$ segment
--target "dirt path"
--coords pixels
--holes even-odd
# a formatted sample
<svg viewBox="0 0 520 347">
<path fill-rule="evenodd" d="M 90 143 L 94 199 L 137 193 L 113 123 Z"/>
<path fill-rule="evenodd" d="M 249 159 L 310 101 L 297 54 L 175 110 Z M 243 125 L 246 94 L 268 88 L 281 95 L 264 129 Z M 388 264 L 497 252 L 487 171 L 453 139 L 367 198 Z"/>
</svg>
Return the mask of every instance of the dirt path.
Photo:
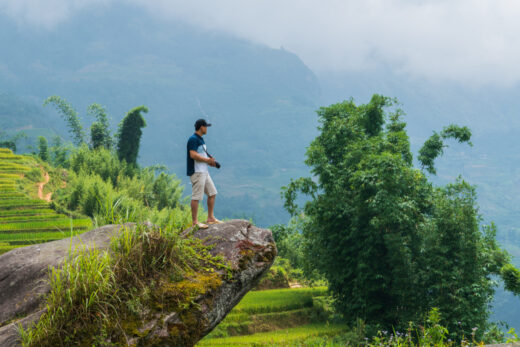
<svg viewBox="0 0 520 347">
<path fill-rule="evenodd" d="M 39 199 L 49 202 L 51 201 L 52 192 L 49 193 L 44 196 L 43 193 L 43 189 L 45 185 L 49 182 L 50 178 L 48 173 L 46 172 L 44 172 L 44 181 L 39 183 L 38 184 L 38 195 Z"/>
</svg>

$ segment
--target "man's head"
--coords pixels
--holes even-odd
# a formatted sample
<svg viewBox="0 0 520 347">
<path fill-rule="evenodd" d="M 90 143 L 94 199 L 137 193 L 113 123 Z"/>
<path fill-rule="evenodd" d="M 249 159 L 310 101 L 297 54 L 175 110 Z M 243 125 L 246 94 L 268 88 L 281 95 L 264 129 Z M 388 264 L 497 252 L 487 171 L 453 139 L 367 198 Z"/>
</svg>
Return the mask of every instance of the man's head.
<svg viewBox="0 0 520 347">
<path fill-rule="evenodd" d="M 211 124 L 207 123 L 206 120 L 202 119 L 198 119 L 195 123 L 195 131 L 203 135 L 205 135 L 207 132 L 207 127 L 211 126 Z"/>
</svg>

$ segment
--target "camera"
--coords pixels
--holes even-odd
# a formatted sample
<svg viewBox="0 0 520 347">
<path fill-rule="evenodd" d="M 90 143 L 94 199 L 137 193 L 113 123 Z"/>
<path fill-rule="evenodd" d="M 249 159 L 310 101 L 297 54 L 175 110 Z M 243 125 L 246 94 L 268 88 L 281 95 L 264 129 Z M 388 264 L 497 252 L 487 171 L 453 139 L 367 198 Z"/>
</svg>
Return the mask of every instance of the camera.
<svg viewBox="0 0 520 347">
<path fill-rule="evenodd" d="M 219 162 L 215 161 L 215 167 L 218 169 L 220 169 L 221 165 Z"/>
</svg>

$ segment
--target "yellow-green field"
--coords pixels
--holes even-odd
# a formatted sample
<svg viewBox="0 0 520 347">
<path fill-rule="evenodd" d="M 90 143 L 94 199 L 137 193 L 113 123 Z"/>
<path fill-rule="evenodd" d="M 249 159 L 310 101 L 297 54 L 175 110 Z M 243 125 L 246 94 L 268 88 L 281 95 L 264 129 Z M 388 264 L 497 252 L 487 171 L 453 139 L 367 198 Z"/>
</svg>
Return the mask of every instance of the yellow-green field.
<svg viewBox="0 0 520 347">
<path fill-rule="evenodd" d="M 249 292 L 242 300 L 214 330 L 214 331 L 199 342 L 196 346 L 270 346 L 274 345 L 281 346 L 304 346 L 312 338 L 332 336 L 344 333 L 347 329 L 346 325 L 336 324 L 329 324 L 323 310 L 323 300 L 327 291 L 325 287 L 314 288 L 280 289 Z"/>
<path fill-rule="evenodd" d="M 24 176 L 34 170 L 39 171 L 39 165 L 34 158 L 28 156 L 14 155 L 10 149 L 0 148 L 0 254 L 18 247 L 60 239 L 89 230 L 92 226 L 91 220 L 87 218 L 81 219 L 72 219 L 51 209 L 48 202 L 29 196 L 26 186 L 33 187 L 29 190 L 37 190 L 35 184 Z"/>
</svg>

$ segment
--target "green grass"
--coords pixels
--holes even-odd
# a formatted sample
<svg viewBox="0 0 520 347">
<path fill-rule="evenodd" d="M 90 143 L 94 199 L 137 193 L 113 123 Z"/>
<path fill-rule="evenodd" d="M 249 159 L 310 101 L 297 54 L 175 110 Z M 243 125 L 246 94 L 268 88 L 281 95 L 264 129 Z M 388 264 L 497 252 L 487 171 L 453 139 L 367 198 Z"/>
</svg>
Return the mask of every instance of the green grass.
<svg viewBox="0 0 520 347">
<path fill-rule="evenodd" d="M 29 221 L 50 220 L 54 220 L 58 219 L 63 218 L 63 216 L 55 213 L 53 214 L 34 215 L 32 216 L 18 216 L 0 217 L 0 224 L 5 223 L 10 223 L 23 222 Z"/>
<path fill-rule="evenodd" d="M 29 242 L 36 239 L 38 240 L 42 240 L 42 242 L 47 242 L 51 240 L 62 239 L 66 237 L 70 237 L 71 233 L 70 228 L 69 230 L 57 231 L 53 231 L 37 232 L 33 231 L 27 232 L 19 232 L 15 233 L 9 232 L 0 232 L 0 242 L 25 241 Z M 73 230 L 71 235 L 75 236 L 87 230 Z"/>
<path fill-rule="evenodd" d="M 21 193 L 13 191 L 13 192 L 0 193 L 0 200 L 17 199 L 24 197 L 25 196 Z"/>
<path fill-rule="evenodd" d="M 0 178 L 9 179 L 13 179 L 15 180 L 20 178 L 20 176 L 15 174 L 0 173 Z"/>
<path fill-rule="evenodd" d="M 54 210 L 50 209 L 46 208 L 48 209 L 19 209 L 1 210 L 0 208 L 0 218 L 2 217 L 15 216 L 34 216 L 39 215 L 56 213 Z"/>
<path fill-rule="evenodd" d="M 263 313 L 276 312 L 299 309 L 313 306 L 313 296 L 324 296 L 327 292 L 327 287 L 317 287 L 315 288 L 305 288 L 283 289 L 260 291 L 254 291 L 247 294 L 232 312 L 236 313 L 244 312 L 249 313 Z"/>
<path fill-rule="evenodd" d="M 46 163 L 41 163 L 36 159 L 28 156 L 14 155 L 9 149 L 0 149 L 0 253 L 25 245 L 46 242 L 71 236 L 71 227 L 74 235 L 83 232 L 92 227 L 91 219 L 72 219 L 49 208 L 49 204 L 45 201 L 28 197 L 36 193 L 35 188 L 36 182 L 41 179 L 40 175 L 35 175 L 34 172 L 40 174 L 41 168 Z M 25 176 L 20 175 L 26 172 Z"/>
<path fill-rule="evenodd" d="M 0 224 L 0 231 L 7 231 L 16 232 L 28 230 L 40 231 L 47 230 L 67 230 L 71 228 L 77 229 L 81 229 L 88 228 L 92 227 L 92 223 L 90 219 L 76 219 L 62 218 L 62 219 L 39 221 L 31 221 L 15 223 L 4 223 Z"/>
<path fill-rule="evenodd" d="M 248 292 L 242 300 L 227 316 L 199 345 L 252 345 L 265 342 L 265 336 L 280 334 L 279 331 L 289 331 L 290 339 L 303 339 L 317 335 L 312 331 L 308 334 L 300 335 L 298 328 L 302 326 L 309 327 L 317 327 L 321 325 L 326 325 L 328 315 L 323 310 L 321 298 L 328 293 L 326 287 L 310 288 L 280 289 Z M 336 331 L 328 331 L 334 335 Z"/>
<path fill-rule="evenodd" d="M 18 199 L 19 200 L 16 199 L 12 200 L 0 201 L 0 209 L 14 209 L 29 208 L 48 207 L 48 203 L 42 200 L 19 199 Z"/>
<path fill-rule="evenodd" d="M 320 323 L 321 324 L 313 324 L 303 325 L 298 327 L 267 332 L 260 333 L 244 336 L 235 336 L 223 338 L 206 338 L 201 340 L 197 345 L 198 346 L 271 346 L 275 344 L 282 345 L 292 345 L 312 337 L 329 336 L 340 334 L 346 331 L 347 327 L 345 325 Z"/>
</svg>

